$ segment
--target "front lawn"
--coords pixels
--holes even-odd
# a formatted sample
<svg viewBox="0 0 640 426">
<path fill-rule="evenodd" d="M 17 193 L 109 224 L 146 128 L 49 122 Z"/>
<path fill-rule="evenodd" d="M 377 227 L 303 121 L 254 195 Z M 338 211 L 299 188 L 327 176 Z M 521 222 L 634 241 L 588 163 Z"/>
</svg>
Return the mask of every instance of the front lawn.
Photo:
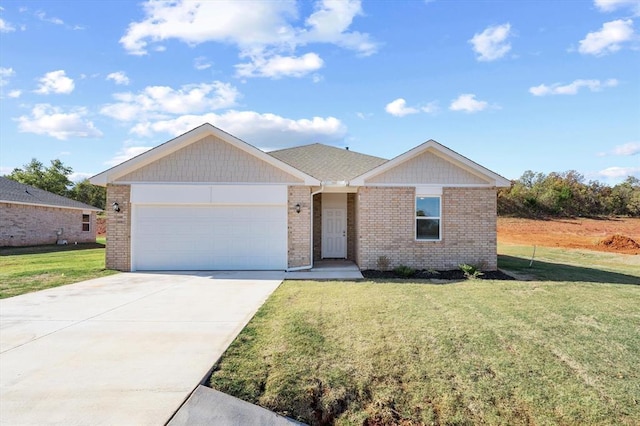
<svg viewBox="0 0 640 426">
<path fill-rule="evenodd" d="M 543 278 L 539 281 L 468 281 L 451 284 L 364 282 L 285 282 L 264 305 L 223 356 L 211 377 L 211 387 L 311 424 L 352 424 L 356 425 L 411 424 L 637 424 L 640 412 L 640 287 L 629 282 L 640 277 L 640 270 L 631 268 L 623 272 L 599 275 L 625 281 L 622 285 Z M 588 268 L 578 262 L 572 268 Z"/>
<path fill-rule="evenodd" d="M 63 246 L 39 246 L 19 248 L 0 248 L 0 299 L 30 292 L 72 283 L 117 273 L 117 271 L 105 270 L 105 261 L 104 244 L 83 244 Z"/>
</svg>

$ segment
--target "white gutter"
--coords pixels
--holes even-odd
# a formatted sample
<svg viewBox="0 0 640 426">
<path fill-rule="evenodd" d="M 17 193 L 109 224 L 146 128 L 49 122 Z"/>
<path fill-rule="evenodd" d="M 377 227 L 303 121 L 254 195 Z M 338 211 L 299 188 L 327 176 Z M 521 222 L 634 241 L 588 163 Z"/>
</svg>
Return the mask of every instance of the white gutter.
<svg viewBox="0 0 640 426">
<path fill-rule="evenodd" d="M 291 272 L 303 270 L 309 270 L 313 268 L 313 219 L 314 215 L 313 214 L 313 197 L 317 194 L 323 192 L 324 188 L 324 182 L 321 182 L 321 188 L 317 191 L 311 193 L 310 198 L 310 258 L 310 265 L 303 266 L 291 268 L 287 268 L 285 272 Z"/>
</svg>

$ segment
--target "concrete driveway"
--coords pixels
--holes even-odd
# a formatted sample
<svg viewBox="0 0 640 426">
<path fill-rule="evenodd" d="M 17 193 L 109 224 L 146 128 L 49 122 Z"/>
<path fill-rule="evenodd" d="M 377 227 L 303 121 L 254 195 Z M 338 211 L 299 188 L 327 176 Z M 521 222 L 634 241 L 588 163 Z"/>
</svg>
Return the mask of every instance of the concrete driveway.
<svg viewBox="0 0 640 426">
<path fill-rule="evenodd" d="M 38 424 L 91 425 L 105 424 L 122 425 L 160 425 L 166 423 L 271 293 L 279 286 L 285 274 L 281 272 L 196 272 L 192 273 L 125 273 L 6 299 L 0 301 L 0 425 Z"/>
</svg>

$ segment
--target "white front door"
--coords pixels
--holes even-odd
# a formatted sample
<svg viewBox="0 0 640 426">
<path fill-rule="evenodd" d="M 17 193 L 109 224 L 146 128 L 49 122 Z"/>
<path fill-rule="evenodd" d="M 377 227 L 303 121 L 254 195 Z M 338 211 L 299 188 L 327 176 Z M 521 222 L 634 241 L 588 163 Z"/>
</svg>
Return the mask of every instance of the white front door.
<svg viewBox="0 0 640 426">
<path fill-rule="evenodd" d="M 347 252 L 347 245 L 346 228 L 347 222 L 346 218 L 347 214 L 346 209 L 322 209 L 322 258 L 346 258 Z"/>
</svg>

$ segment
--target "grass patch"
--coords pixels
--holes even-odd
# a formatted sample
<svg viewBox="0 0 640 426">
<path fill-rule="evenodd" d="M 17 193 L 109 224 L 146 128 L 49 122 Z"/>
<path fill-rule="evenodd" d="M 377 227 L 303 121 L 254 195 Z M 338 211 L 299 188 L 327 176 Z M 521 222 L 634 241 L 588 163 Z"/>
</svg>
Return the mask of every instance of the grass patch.
<svg viewBox="0 0 640 426">
<path fill-rule="evenodd" d="M 499 267 L 504 270 L 514 272 L 518 275 L 526 278 L 547 281 L 561 281 L 630 284 L 640 285 L 640 256 L 599 252 L 587 250 L 570 250 L 562 248 L 537 247 L 533 264 L 529 267 L 533 251 L 533 246 L 527 246 L 499 244 Z"/>
<path fill-rule="evenodd" d="M 94 243 L 96 244 L 84 244 L 60 246 L 43 246 L 4 248 L 0 249 L 0 298 L 6 298 L 30 292 L 72 283 L 113 274 L 118 272 L 105 269 L 104 244 Z"/>
<path fill-rule="evenodd" d="M 640 414 L 640 334 L 636 325 L 640 322 L 640 288 L 635 286 L 552 279 L 540 281 L 469 281 L 446 285 L 374 282 L 285 282 L 263 306 L 222 357 L 210 379 L 212 387 L 310 424 L 369 425 L 392 424 L 636 424 Z M 633 268 L 620 275 L 638 278 Z"/>
</svg>

